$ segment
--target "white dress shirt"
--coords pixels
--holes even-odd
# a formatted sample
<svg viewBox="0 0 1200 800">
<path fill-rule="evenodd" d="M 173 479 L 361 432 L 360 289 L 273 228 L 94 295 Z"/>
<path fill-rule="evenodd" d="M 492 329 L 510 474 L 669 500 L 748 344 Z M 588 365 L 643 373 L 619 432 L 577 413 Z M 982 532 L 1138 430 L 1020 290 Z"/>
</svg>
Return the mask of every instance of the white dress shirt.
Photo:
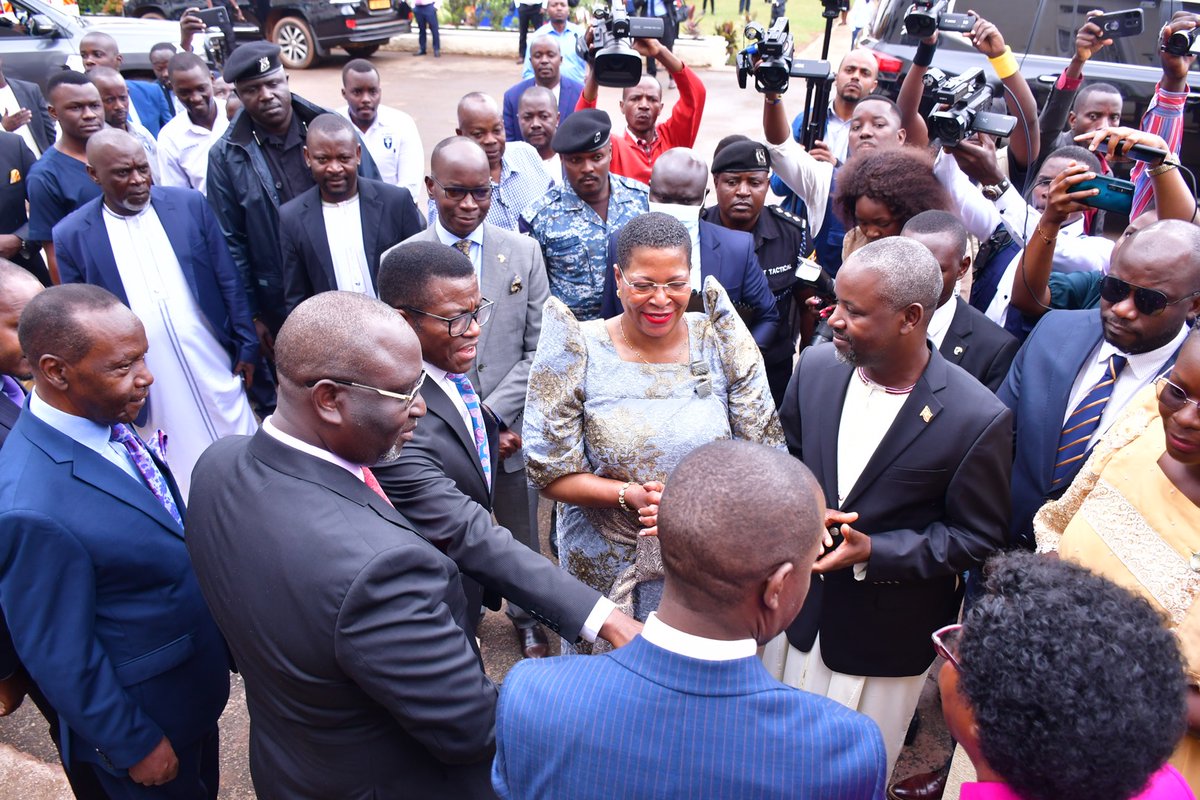
<svg viewBox="0 0 1200 800">
<path fill-rule="evenodd" d="M 931 317 L 927 332 L 927 338 L 934 343 L 934 349 L 940 349 L 956 312 L 958 303 L 961 301 L 957 293 L 952 294 L 949 300 L 935 310 Z"/>
<path fill-rule="evenodd" d="M 1170 342 L 1152 351 L 1138 354 L 1126 354 L 1103 339 L 1093 350 L 1083 369 L 1076 376 L 1063 419 L 1064 423 L 1081 401 L 1106 372 L 1109 358 L 1114 355 L 1124 355 L 1128 362 L 1118 375 L 1096 430 L 1089 441 L 1088 448 L 1092 447 L 1113 423 L 1136 394 L 1151 383 L 1162 373 L 1167 362 L 1188 335 L 1188 325 L 1184 325 Z"/>
<path fill-rule="evenodd" d="M 337 203 L 322 201 L 322 212 L 327 240 L 333 265 L 337 290 L 349 291 L 376 297 L 376 291 L 371 277 L 364 246 L 359 195 Z"/>
<path fill-rule="evenodd" d="M 647 641 L 667 651 L 690 658 L 713 662 L 721 662 L 753 657 L 757 655 L 757 644 L 753 639 L 729 640 L 718 640 L 697 636 L 677 629 L 662 621 L 656 612 L 650 612 L 641 635 Z"/>
<path fill-rule="evenodd" d="M 36 389 L 30 394 L 29 411 L 35 417 L 71 439 L 98 454 L 144 486 L 146 485 L 144 479 L 132 461 L 127 449 L 123 444 L 111 441 L 111 428 L 88 419 L 67 413 L 52 406 L 42 399 Z"/>
<path fill-rule="evenodd" d="M 447 230 L 442 224 L 439 217 L 434 217 L 434 229 L 439 241 L 443 244 L 453 247 L 464 238 L 470 242 L 469 257 L 475 270 L 477 280 L 481 280 L 483 237 L 483 224 L 478 225 L 467 237 L 461 237 Z"/>
<path fill-rule="evenodd" d="M 21 107 L 10 85 L 6 83 L 0 90 L 0 111 L 5 115 L 15 114 Z M 42 153 L 36 142 L 29 124 L 28 122 L 11 132 L 18 134 L 32 151 L 35 157 L 40 157 Z M 36 109 L 27 109 L 34 115 L 39 114 L 41 110 Z"/>
<path fill-rule="evenodd" d="M 425 157 L 422 143 L 416 123 L 410 115 L 396 108 L 380 105 L 374 122 L 365 133 L 355 127 L 380 171 L 381 179 L 387 183 L 408 189 L 415 203 L 419 204 L 424 195 L 424 174 Z M 348 106 L 343 106 L 336 112 L 350 120 Z"/>
<path fill-rule="evenodd" d="M 158 138 L 159 164 L 162 185 L 195 189 L 205 194 L 209 151 L 214 143 L 225 133 L 229 123 L 222 107 L 218 105 L 215 120 L 211 130 L 192 121 L 186 112 L 178 114 L 160 129 Z"/>
</svg>

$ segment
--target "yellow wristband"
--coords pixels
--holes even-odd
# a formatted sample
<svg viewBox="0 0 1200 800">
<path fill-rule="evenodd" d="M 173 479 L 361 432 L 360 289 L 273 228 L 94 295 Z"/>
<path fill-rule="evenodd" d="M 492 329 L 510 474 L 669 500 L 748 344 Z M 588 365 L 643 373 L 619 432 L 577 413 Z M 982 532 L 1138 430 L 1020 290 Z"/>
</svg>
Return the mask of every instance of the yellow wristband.
<svg viewBox="0 0 1200 800">
<path fill-rule="evenodd" d="M 1005 51 L 1002 55 L 989 59 L 990 63 L 995 70 L 999 79 L 1003 80 L 1015 74 L 1019 71 L 1019 65 L 1009 46 L 1006 46 Z"/>
</svg>

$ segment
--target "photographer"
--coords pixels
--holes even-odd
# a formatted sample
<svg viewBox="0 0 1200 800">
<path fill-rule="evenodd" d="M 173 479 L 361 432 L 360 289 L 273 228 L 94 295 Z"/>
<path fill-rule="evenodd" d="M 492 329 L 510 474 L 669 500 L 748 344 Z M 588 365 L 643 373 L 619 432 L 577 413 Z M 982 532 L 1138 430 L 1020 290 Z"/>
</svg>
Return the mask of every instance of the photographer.
<svg viewBox="0 0 1200 800">
<path fill-rule="evenodd" d="M 654 161 L 664 152 L 674 147 L 693 147 L 697 136 L 706 98 L 706 90 L 698 76 L 664 45 L 653 39 L 633 39 L 630 44 L 638 53 L 661 64 L 678 83 L 679 96 L 667 121 L 659 125 L 658 120 L 663 110 L 662 89 L 656 78 L 644 75 L 638 85 L 623 88 L 620 109 L 626 120 L 626 129 L 623 135 L 612 139 L 612 173 L 648 184 Z M 575 109 L 596 108 L 599 87 L 593 67 L 589 65 L 582 94 Z M 589 29 L 586 42 L 591 45 L 593 32 Z"/>
</svg>

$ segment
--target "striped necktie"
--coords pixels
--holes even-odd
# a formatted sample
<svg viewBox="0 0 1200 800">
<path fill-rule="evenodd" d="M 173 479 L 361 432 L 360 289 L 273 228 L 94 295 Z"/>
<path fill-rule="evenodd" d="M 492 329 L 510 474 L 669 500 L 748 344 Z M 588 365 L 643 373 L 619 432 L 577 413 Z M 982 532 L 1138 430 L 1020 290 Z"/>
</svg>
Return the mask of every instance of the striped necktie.
<svg viewBox="0 0 1200 800">
<path fill-rule="evenodd" d="M 165 477 L 155 463 L 148 448 L 132 430 L 128 425 L 118 424 L 111 427 L 110 440 L 123 445 L 127 451 L 132 462 L 156 498 L 183 529 L 182 517 Z"/>
<path fill-rule="evenodd" d="M 490 451 L 485 424 L 482 414 L 479 399 L 468 377 L 464 374 L 447 373 L 447 378 L 455 385 L 467 408 L 471 421 L 473 437 L 483 473 L 488 487 L 492 485 Z"/>
<path fill-rule="evenodd" d="M 1064 423 L 1057 452 L 1052 484 L 1052 489 L 1065 488 L 1066 481 L 1072 476 L 1080 461 L 1086 456 L 1090 439 L 1096 431 L 1119 374 L 1127 362 L 1126 356 L 1114 355 L 1109 358 L 1107 369 L 1101 378 L 1087 393 Z"/>
</svg>

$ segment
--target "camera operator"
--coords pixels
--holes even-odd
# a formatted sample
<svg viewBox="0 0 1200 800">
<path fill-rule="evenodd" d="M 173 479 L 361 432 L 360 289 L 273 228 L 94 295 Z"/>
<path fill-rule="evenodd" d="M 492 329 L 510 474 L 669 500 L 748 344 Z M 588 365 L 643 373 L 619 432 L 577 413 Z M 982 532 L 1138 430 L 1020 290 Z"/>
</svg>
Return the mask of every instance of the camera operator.
<svg viewBox="0 0 1200 800">
<path fill-rule="evenodd" d="M 654 161 L 665 151 L 675 147 L 693 147 L 696 140 L 706 99 L 706 90 L 698 76 L 664 45 L 653 39 L 633 39 L 631 45 L 638 53 L 661 64 L 678 83 L 679 95 L 668 120 L 660 125 L 657 121 L 663 110 L 662 89 L 656 78 L 644 74 L 638 85 L 623 88 L 620 109 L 626 120 L 626 129 L 623 135 L 612 139 L 612 173 L 648 184 Z M 589 65 L 583 91 L 575 110 L 595 108 L 599 89 L 593 67 Z M 587 40 L 590 46 L 592 33 L 589 28 Z"/>
</svg>

